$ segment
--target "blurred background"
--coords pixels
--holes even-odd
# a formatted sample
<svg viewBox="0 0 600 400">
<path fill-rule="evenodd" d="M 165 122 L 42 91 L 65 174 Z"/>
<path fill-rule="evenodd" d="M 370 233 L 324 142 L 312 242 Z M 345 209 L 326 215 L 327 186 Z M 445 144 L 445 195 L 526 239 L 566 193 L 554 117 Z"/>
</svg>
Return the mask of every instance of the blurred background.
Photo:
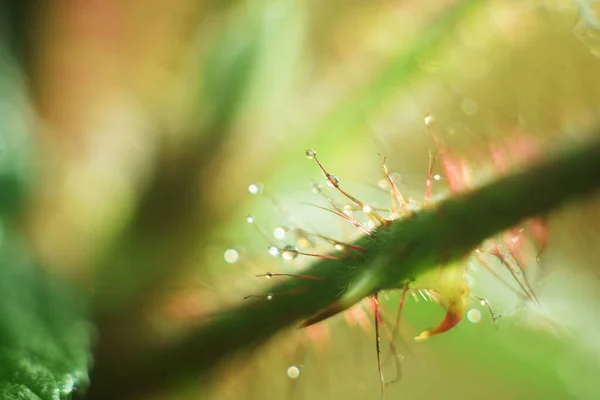
<svg viewBox="0 0 600 400">
<path fill-rule="evenodd" d="M 265 286 L 254 274 L 297 270 L 311 260 L 302 256 L 290 263 L 270 256 L 267 247 L 291 240 L 274 228 L 296 226 L 347 241 L 357 235 L 336 217 L 302 203 L 327 204 L 311 191 L 312 179 L 324 184 L 320 170 L 303 155 L 311 147 L 350 193 L 379 207 L 389 207 L 389 196 L 378 187 L 382 177 L 380 153 L 400 178 L 403 193 L 422 203 L 430 151 L 436 149 L 423 119 L 431 115 L 438 137 L 468 165 L 473 186 L 500 173 L 488 150 L 500 142 L 515 165 L 528 161 L 516 143 L 533 143 L 537 157 L 580 138 L 600 121 L 600 7 L 592 0 L 503 1 L 231 0 L 226 1 L 100 0 L 41 2 L 13 0 L 0 5 L 0 241 L 7 266 L 30 262 L 77 293 L 66 304 L 84 306 L 76 343 L 96 344 L 58 368 L 83 370 L 93 359 L 116 368 L 149 346 L 175 346 L 179 337 L 198 326 L 204 316 L 233 305 Z M 411 338 L 440 319 L 445 311 L 435 304 L 407 299 L 399 349 L 404 357 L 401 381 L 387 387 L 387 398 L 599 399 L 600 347 L 600 267 L 600 204 L 597 198 L 551 215 L 547 249 L 528 270 L 541 307 L 531 306 L 473 260 L 474 291 L 488 299 L 501 316 L 495 329 L 486 307 L 479 307 L 452 332 L 417 345 Z M 189 380 L 149 396 L 158 399 L 373 399 L 380 398 L 372 318 L 359 308 L 353 320 L 339 316 L 310 331 L 286 331 L 250 356 L 233 360 L 207 384 Z M 5 287 L 21 294 L 30 290 L 19 275 L 5 272 Z M 386 320 L 394 321 L 399 292 L 384 295 Z M 438 164 L 434 195 L 446 196 L 449 187 Z M 394 375 L 393 362 L 386 363 L 384 373 Z M 85 371 L 77 379 L 85 386 Z M 245 221 L 252 214 L 256 227 Z"/>
</svg>

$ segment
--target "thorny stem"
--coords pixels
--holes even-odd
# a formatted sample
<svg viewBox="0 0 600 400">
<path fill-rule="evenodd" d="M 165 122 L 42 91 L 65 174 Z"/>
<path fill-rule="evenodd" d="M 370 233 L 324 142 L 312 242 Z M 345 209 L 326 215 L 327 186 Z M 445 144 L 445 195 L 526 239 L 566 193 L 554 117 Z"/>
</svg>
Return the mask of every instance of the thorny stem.
<svg viewBox="0 0 600 400">
<path fill-rule="evenodd" d="M 374 231 L 372 237 L 365 235 L 352 245 L 368 250 L 359 257 L 348 257 L 343 260 L 318 259 L 301 274 L 323 278 L 318 280 L 288 278 L 277 283 L 262 296 L 254 297 L 204 320 L 202 325 L 171 346 L 147 349 L 142 357 L 125 361 L 117 371 L 99 366 L 95 370 L 89 399 L 127 399 L 164 389 L 175 382 L 194 376 L 200 375 L 206 378 L 225 359 L 243 350 L 250 350 L 263 343 L 278 331 L 314 314 L 335 303 L 344 295 L 356 290 L 358 280 L 369 283 L 369 291 L 354 293 L 355 298 L 372 296 L 384 289 L 402 289 L 406 283 L 429 269 L 461 259 L 486 239 L 515 225 L 525 219 L 550 212 L 567 202 L 591 194 L 600 188 L 600 141 L 598 133 L 592 142 L 522 171 L 500 179 L 476 190 L 452 197 Z M 267 293 L 272 293 L 271 300 L 267 300 Z"/>
</svg>

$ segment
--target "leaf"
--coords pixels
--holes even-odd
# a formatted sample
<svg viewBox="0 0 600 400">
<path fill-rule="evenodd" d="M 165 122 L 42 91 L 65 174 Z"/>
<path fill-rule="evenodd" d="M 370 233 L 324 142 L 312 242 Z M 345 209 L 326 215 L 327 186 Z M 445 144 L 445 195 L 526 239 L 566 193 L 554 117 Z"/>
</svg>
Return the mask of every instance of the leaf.
<svg viewBox="0 0 600 400">
<path fill-rule="evenodd" d="M 22 244 L 12 235 L 5 233 L 0 236 L 0 360 L 0 399 L 41 399 L 48 400 L 69 399 L 74 392 L 85 388 L 88 384 L 87 368 L 89 360 L 90 328 L 83 316 L 85 311 L 85 304 L 81 301 L 82 295 L 67 283 L 54 278 L 45 272 L 37 268 Z"/>
</svg>

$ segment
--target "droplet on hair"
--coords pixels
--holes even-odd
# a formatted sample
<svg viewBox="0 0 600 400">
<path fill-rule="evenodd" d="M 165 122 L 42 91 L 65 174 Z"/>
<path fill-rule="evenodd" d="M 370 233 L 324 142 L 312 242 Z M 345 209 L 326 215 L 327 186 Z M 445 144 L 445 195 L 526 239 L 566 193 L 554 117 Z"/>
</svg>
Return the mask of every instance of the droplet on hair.
<svg viewBox="0 0 600 400">
<path fill-rule="evenodd" d="M 228 248 L 224 253 L 224 259 L 227 263 L 232 264 L 237 262 L 239 258 L 239 254 L 238 251 L 232 248 Z"/>
<path fill-rule="evenodd" d="M 433 179 L 437 181 L 441 180 L 441 175 L 439 174 L 435 174 L 434 176 L 433 174 Z"/>
<path fill-rule="evenodd" d="M 308 149 L 305 154 L 308 159 L 314 159 L 314 158 L 316 155 L 316 151 L 315 151 L 312 149 Z"/>
<path fill-rule="evenodd" d="M 300 375 L 300 369 L 296 366 L 290 366 L 287 370 L 287 376 L 291 379 L 297 379 Z"/>
<path fill-rule="evenodd" d="M 431 115 L 427 115 L 424 119 L 425 124 L 428 126 L 434 121 L 434 117 Z"/>
<path fill-rule="evenodd" d="M 272 295 L 271 293 L 267 295 L 266 298 L 266 299 L 270 301 L 271 300 L 272 300 L 274 296 L 273 297 L 273 293 Z"/>
<path fill-rule="evenodd" d="M 313 183 L 311 190 L 313 194 L 319 194 L 321 191 L 322 187 L 323 186 L 317 183 Z"/>
<path fill-rule="evenodd" d="M 345 215 L 350 216 L 352 215 L 353 209 L 352 211 L 352 206 L 347 204 L 343 206 L 343 210 L 342 210 Z"/>
<path fill-rule="evenodd" d="M 282 251 L 282 256 L 284 259 L 289 261 L 295 259 L 299 255 L 299 251 L 297 247 L 291 245 L 287 245 Z"/>
<path fill-rule="evenodd" d="M 344 246 L 342 244 L 338 243 L 336 244 L 334 245 L 336 246 L 334 246 L 337 251 L 342 251 L 344 250 Z"/>
<path fill-rule="evenodd" d="M 254 224 L 255 220 L 253 216 L 249 215 L 251 216 L 247 216 L 246 221 L 246 222 L 250 224 Z"/>
<path fill-rule="evenodd" d="M 372 211 L 372 207 L 369 205 L 365 205 L 362 207 L 362 211 L 366 214 L 370 214 Z"/>
<path fill-rule="evenodd" d="M 273 273 L 272 272 L 268 272 L 264 275 L 265 277 L 265 279 L 271 279 L 273 277 Z"/>
<path fill-rule="evenodd" d="M 339 185 L 339 178 L 335 175 L 331 174 L 327 174 L 326 177 L 327 185 L 331 187 L 338 187 Z"/>
<path fill-rule="evenodd" d="M 248 186 L 248 190 L 250 194 L 254 195 L 258 195 L 262 194 L 263 190 L 263 185 L 260 183 L 253 183 Z"/>
<path fill-rule="evenodd" d="M 274 257 L 276 257 L 280 255 L 281 251 L 278 247 L 274 246 L 270 246 L 268 249 L 269 254 Z"/>
<path fill-rule="evenodd" d="M 276 239 L 281 240 L 285 238 L 286 234 L 286 230 L 285 228 L 280 226 L 281 227 L 276 227 L 273 232 L 273 234 Z"/>
</svg>

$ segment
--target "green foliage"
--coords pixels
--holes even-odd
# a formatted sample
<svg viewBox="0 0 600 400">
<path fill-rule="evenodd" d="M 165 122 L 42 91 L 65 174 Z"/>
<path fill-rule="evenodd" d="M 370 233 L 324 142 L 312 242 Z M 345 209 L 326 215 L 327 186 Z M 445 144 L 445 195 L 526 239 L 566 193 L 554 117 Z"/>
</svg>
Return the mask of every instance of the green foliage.
<svg viewBox="0 0 600 400">
<path fill-rule="evenodd" d="M 0 399 L 38 399 L 49 400 L 68 399 L 74 391 L 85 389 L 88 383 L 87 369 L 89 361 L 90 327 L 84 318 L 85 306 L 82 302 L 83 295 L 66 283 L 53 278 L 36 266 L 24 247 L 15 236 L 7 232 L 4 226 L 4 236 L 0 242 L 0 291 L 2 298 L 0 305 Z"/>
</svg>

